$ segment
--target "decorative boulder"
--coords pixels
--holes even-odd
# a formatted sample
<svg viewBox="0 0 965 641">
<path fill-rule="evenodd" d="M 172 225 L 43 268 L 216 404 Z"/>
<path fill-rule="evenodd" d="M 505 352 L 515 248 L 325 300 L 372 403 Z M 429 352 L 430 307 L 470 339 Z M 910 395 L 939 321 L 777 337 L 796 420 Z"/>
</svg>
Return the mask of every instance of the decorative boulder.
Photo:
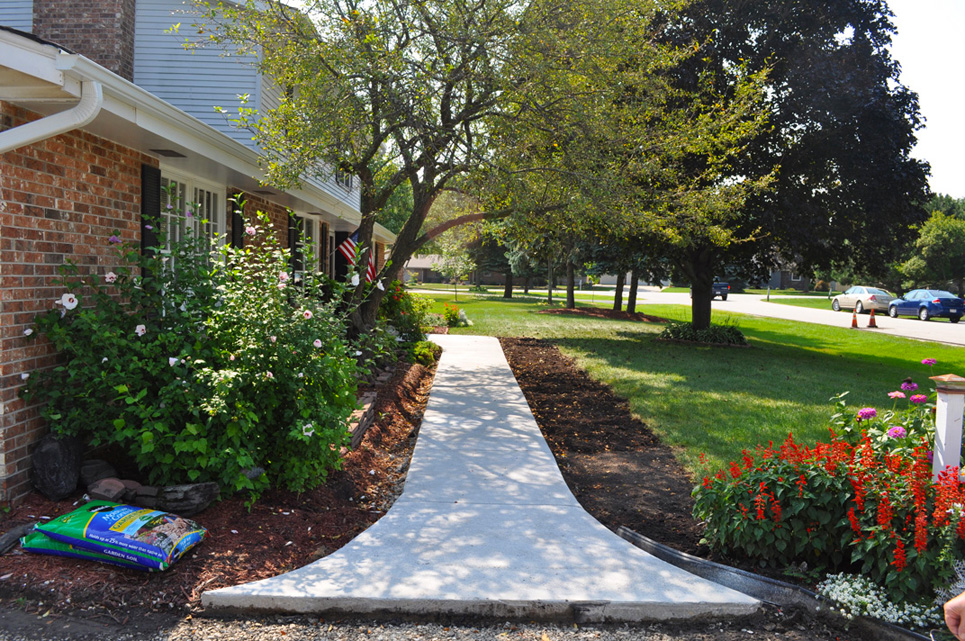
<svg viewBox="0 0 965 641">
<path fill-rule="evenodd" d="M 82 462 L 80 470 L 80 477 L 81 485 L 87 487 L 95 482 L 105 478 L 113 477 L 117 477 L 117 472 L 114 467 L 104 460 L 98 459 L 89 459 Z"/>
<path fill-rule="evenodd" d="M 36 490 L 51 500 L 62 500 L 77 490 L 84 445 L 75 437 L 62 437 L 48 434 L 40 439 L 31 456 L 32 470 L 32 483 Z"/>
<path fill-rule="evenodd" d="M 194 515 L 202 511 L 218 498 L 220 492 L 218 484 L 214 482 L 199 483 L 159 487 L 145 486 L 136 489 L 133 503 L 142 507 L 156 509 L 187 517 Z"/>
</svg>

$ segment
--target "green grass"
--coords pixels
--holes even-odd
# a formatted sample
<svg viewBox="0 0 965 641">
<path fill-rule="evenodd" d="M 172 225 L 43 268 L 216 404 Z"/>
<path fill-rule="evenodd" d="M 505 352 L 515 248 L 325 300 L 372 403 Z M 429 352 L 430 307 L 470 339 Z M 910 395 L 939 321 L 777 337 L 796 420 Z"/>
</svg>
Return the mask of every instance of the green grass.
<svg viewBox="0 0 965 641">
<path fill-rule="evenodd" d="M 832 407 L 829 398 L 847 390 L 850 405 L 891 408 L 887 393 L 896 389 L 903 378 L 911 376 L 926 390 L 931 388 L 927 376 L 948 373 L 965 374 L 965 349 L 807 323 L 715 312 L 714 322 L 735 324 L 749 337 L 750 349 L 671 344 L 654 340 L 663 325 L 581 318 L 577 316 L 539 314 L 547 305 L 529 301 L 467 297 L 459 303 L 475 326 L 451 330 L 455 333 L 501 336 L 533 336 L 551 340 L 596 378 L 610 385 L 618 395 L 629 399 L 631 410 L 677 450 L 679 458 L 695 476 L 703 472 L 697 460 L 702 451 L 714 467 L 738 458 L 742 448 L 753 448 L 757 443 L 780 442 L 792 431 L 800 441 L 825 440 Z M 646 314 L 669 319 L 689 320 L 689 309 L 683 306 L 647 305 Z M 919 363 L 924 357 L 937 358 L 939 364 L 934 372 Z M 445 296 L 435 296 L 440 311 Z"/>
<path fill-rule="evenodd" d="M 784 298 L 775 298 L 771 297 L 770 303 L 800 307 L 819 309 L 831 310 L 831 301 L 825 297 L 806 297 Z"/>
<path fill-rule="evenodd" d="M 742 293 L 764 295 L 766 296 L 769 292 L 771 296 L 791 296 L 828 298 L 828 293 L 815 291 L 804 292 L 799 290 L 791 289 L 787 289 L 781 290 L 773 289 L 769 291 L 766 289 L 748 288 Z"/>
</svg>

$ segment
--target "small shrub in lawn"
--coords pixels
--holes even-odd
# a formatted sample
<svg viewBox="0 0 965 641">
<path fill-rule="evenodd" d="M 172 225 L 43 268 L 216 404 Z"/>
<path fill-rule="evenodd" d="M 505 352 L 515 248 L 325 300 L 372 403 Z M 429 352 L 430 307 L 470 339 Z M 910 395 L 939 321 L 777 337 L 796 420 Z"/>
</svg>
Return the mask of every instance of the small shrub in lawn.
<svg viewBox="0 0 965 641">
<path fill-rule="evenodd" d="M 913 395 L 906 400 L 892 392 L 893 408 L 881 412 L 869 407 L 849 411 L 842 396 L 837 397 L 830 440 L 809 446 L 798 444 L 790 434 L 781 446 L 759 446 L 753 452 L 744 450 L 742 460 L 706 478 L 694 489 L 696 518 L 706 521 L 705 541 L 714 548 L 778 568 L 807 563 L 809 567 L 826 572 L 845 572 L 864 576 L 880 586 L 894 603 L 927 601 L 954 577 L 954 562 L 965 557 L 965 519 L 961 519 L 965 493 L 957 468 L 948 468 L 936 482 L 932 482 L 930 410 L 925 395 Z M 904 381 L 906 394 L 916 391 L 913 381 Z"/>
<path fill-rule="evenodd" d="M 730 325 L 712 325 L 706 329 L 698 330 L 694 329 L 691 323 L 670 321 L 659 336 L 660 339 L 696 342 L 724 345 L 748 345 L 746 338 L 738 328 Z"/>
<path fill-rule="evenodd" d="M 457 305 L 444 304 L 443 316 L 447 326 L 452 327 L 458 326 L 459 322 L 459 309 Z"/>
<path fill-rule="evenodd" d="M 429 298 L 408 292 L 400 281 L 396 280 L 389 285 L 380 305 L 379 312 L 380 317 L 386 320 L 398 333 L 403 342 L 412 342 L 424 340 L 425 334 L 422 328 L 427 322 L 427 312 L 433 301 Z"/>
<path fill-rule="evenodd" d="M 160 246 L 143 255 L 138 247 L 109 240 L 118 252 L 117 273 L 85 277 L 70 263 L 62 271 L 63 296 L 59 306 L 37 317 L 32 339 L 44 335 L 63 355 L 59 366 L 30 375 L 21 396 L 43 404 L 42 412 L 52 432 L 79 436 L 93 446 L 114 445 L 125 451 L 152 485 L 216 480 L 226 492 L 245 489 L 258 492 L 270 484 L 298 491 L 318 485 L 339 462 L 339 447 L 347 441 L 346 420 L 356 405 L 357 366 L 344 341 L 346 322 L 337 311 L 338 290 L 330 302 L 310 294 L 322 288 L 308 272 L 297 280 L 289 271 L 289 254 L 278 245 L 266 216 L 259 224 L 247 226 L 245 248 L 215 247 L 204 237 L 187 232 L 185 239 L 165 246 L 164 232 L 160 233 Z M 267 473 L 252 481 L 244 472 L 257 466 Z"/>
</svg>

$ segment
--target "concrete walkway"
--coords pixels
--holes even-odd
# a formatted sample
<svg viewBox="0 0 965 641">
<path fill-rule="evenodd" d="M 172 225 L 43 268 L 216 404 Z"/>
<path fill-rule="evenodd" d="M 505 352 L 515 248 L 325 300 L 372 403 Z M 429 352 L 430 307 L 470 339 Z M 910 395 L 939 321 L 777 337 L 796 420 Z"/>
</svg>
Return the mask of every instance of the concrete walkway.
<svg viewBox="0 0 965 641">
<path fill-rule="evenodd" d="M 208 609 L 242 608 L 304 613 L 370 613 L 478 615 L 532 619 L 574 618 L 580 621 L 629 621 L 747 613 L 757 610 L 757 600 L 699 578 L 655 558 L 616 536 L 583 510 L 568 489 L 495 338 L 445 335 L 432 337 L 444 348 L 402 495 L 386 515 L 342 549 L 307 566 L 273 578 L 205 593 L 201 600 Z"/>
</svg>

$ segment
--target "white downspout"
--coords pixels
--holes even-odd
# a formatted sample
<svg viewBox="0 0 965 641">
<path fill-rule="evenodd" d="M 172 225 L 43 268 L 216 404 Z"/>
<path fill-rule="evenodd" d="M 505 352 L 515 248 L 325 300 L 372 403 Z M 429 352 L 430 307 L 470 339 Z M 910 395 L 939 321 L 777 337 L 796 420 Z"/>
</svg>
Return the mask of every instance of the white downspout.
<svg viewBox="0 0 965 641">
<path fill-rule="evenodd" d="M 94 120 L 100 111 L 103 104 L 103 93 L 100 81 L 82 81 L 80 102 L 70 109 L 0 132 L 0 153 L 4 153 L 72 130 L 83 126 Z"/>
</svg>

